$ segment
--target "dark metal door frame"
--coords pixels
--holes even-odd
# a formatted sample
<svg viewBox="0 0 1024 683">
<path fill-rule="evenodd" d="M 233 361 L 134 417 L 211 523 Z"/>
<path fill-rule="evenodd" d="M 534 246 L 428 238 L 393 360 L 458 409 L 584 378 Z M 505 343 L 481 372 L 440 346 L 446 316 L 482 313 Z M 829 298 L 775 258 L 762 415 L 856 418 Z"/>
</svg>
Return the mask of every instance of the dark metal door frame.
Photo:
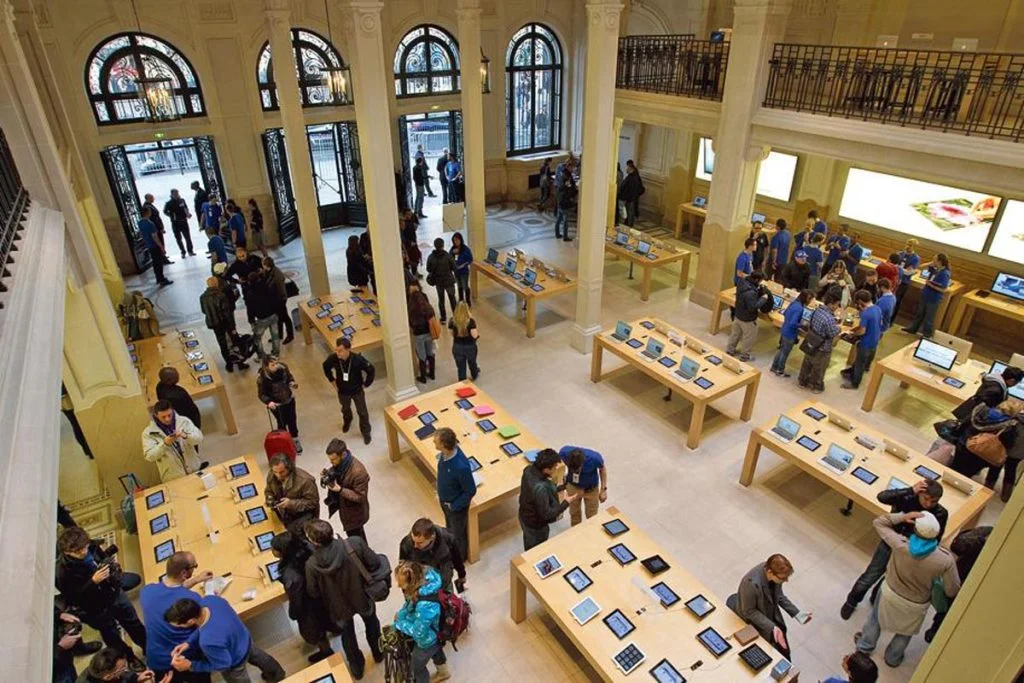
<svg viewBox="0 0 1024 683">
<path fill-rule="evenodd" d="M 141 218 L 140 208 L 141 204 L 130 163 L 124 145 L 106 147 L 100 153 L 107 175 L 109 184 L 136 267 L 140 273 L 151 267 L 151 258 L 138 229 L 138 223 Z"/>
<path fill-rule="evenodd" d="M 275 210 L 281 244 L 286 244 L 300 235 L 300 227 L 293 194 L 283 133 L 282 129 L 268 129 L 261 134 L 263 143 L 269 181 Z"/>
<path fill-rule="evenodd" d="M 227 190 L 222 176 L 214 143 L 212 138 L 208 136 L 194 137 L 196 154 L 199 164 L 199 170 L 202 177 L 203 187 L 211 194 L 216 193 L 223 200 L 227 199 Z"/>
<path fill-rule="evenodd" d="M 401 151 L 403 182 L 406 190 L 406 200 L 410 208 L 414 205 L 410 202 L 414 196 L 410 164 L 408 124 L 409 120 L 408 116 L 402 115 L 399 119 L 399 136 Z M 465 164 L 463 156 L 463 118 L 461 110 L 454 109 L 447 112 L 449 139 L 448 149 L 455 153 L 465 173 Z M 435 112 L 424 113 L 424 118 L 415 120 L 439 119 Z M 431 167 L 429 170 L 434 171 Z"/>
</svg>

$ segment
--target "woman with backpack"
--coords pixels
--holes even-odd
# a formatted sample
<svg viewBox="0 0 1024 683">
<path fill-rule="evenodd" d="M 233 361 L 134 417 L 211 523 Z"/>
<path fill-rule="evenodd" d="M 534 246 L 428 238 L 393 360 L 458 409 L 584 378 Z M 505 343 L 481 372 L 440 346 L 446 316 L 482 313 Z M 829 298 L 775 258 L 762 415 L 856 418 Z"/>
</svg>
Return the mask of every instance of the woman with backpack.
<svg viewBox="0 0 1024 683">
<path fill-rule="evenodd" d="M 415 562 L 401 561 L 396 568 L 395 575 L 397 585 L 405 597 L 405 602 L 396 615 L 394 625 L 395 629 L 411 639 L 414 644 L 411 654 L 411 666 L 415 683 L 437 683 L 451 678 L 442 644 L 437 637 L 440 626 L 441 606 L 437 599 L 442 582 L 440 574 L 434 569 Z M 427 660 L 432 660 L 437 668 L 436 674 L 431 678 L 427 669 Z"/>
</svg>

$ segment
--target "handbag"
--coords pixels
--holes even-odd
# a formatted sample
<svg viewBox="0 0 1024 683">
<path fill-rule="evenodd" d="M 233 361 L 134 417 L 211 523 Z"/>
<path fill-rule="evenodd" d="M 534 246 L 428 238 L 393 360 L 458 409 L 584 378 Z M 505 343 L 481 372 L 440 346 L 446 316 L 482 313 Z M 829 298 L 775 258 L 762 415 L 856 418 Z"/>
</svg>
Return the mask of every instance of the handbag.
<svg viewBox="0 0 1024 683">
<path fill-rule="evenodd" d="M 958 440 L 958 433 L 960 429 L 960 422 L 955 419 L 949 419 L 933 423 L 933 427 L 938 437 L 943 440 L 954 445 Z"/>
<path fill-rule="evenodd" d="M 437 340 L 440 338 L 442 331 L 441 325 L 436 316 L 429 318 L 429 328 L 430 334 L 433 340 Z"/>
<path fill-rule="evenodd" d="M 823 336 L 812 330 L 807 330 L 804 340 L 799 347 L 802 352 L 808 355 L 815 355 L 820 351 L 826 340 Z"/>
<path fill-rule="evenodd" d="M 286 297 L 298 296 L 300 292 L 298 285 L 294 281 L 290 279 L 286 279 L 285 284 Z"/>
<path fill-rule="evenodd" d="M 355 563 L 365 582 L 365 591 L 368 597 L 375 602 L 381 602 L 387 599 L 391 586 L 391 568 L 390 563 L 386 555 L 376 553 L 379 563 L 378 567 L 371 575 L 353 548 L 343 539 L 339 538 L 347 554 Z"/>
<path fill-rule="evenodd" d="M 1007 451 L 999 438 L 1003 430 L 997 432 L 987 432 L 974 435 L 967 439 L 966 446 L 969 451 L 993 467 L 1001 467 L 1007 459 Z"/>
</svg>

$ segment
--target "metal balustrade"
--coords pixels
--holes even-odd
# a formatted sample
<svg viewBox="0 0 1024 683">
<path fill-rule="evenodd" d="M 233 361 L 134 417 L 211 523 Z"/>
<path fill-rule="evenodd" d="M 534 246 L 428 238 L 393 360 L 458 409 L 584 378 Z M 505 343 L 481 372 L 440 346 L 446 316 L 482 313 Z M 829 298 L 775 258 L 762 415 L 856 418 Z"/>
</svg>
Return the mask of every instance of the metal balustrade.
<svg viewBox="0 0 1024 683">
<path fill-rule="evenodd" d="M 668 35 L 627 36 L 619 39 L 616 84 L 616 88 L 713 100 L 722 100 L 730 43 L 694 39 L 693 34 Z"/>
<path fill-rule="evenodd" d="M 23 221 L 28 209 L 29 197 L 16 167 L 4 132 L 0 128 L 0 293 L 7 292 L 6 281 L 11 275 L 7 267 L 14 262 L 13 252 L 17 251 L 16 242 L 21 239 L 19 234 L 23 227 Z M 0 309 L 4 303 L 0 300 Z"/>
<path fill-rule="evenodd" d="M 1024 54 L 986 53 L 788 44 L 775 44 L 763 106 L 935 130 L 1020 142 L 1024 127 Z"/>
</svg>

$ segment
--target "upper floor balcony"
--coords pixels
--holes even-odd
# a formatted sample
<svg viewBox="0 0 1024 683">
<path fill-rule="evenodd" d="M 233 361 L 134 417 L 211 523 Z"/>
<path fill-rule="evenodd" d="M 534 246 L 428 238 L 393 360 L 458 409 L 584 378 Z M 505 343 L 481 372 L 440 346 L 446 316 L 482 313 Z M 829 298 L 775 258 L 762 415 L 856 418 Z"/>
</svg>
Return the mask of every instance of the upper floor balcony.
<svg viewBox="0 0 1024 683">
<path fill-rule="evenodd" d="M 616 87 L 621 89 L 718 101 L 722 100 L 729 50 L 729 42 L 696 40 L 693 34 L 675 35 L 643 35 L 622 37 L 619 41 L 616 81 Z"/>
</svg>

